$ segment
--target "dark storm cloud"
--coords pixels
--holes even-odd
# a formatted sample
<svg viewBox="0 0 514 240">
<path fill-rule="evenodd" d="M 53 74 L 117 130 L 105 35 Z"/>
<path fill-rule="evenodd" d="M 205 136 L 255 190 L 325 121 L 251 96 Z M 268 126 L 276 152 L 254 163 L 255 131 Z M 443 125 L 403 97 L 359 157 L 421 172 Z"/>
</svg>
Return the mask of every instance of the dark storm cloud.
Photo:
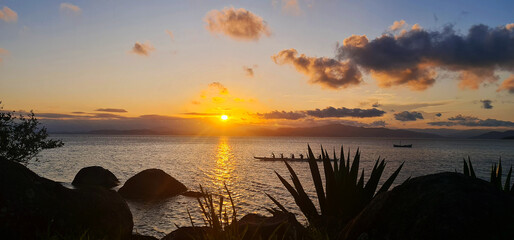
<svg viewBox="0 0 514 240">
<path fill-rule="evenodd" d="M 265 119 L 278 119 L 295 120 L 299 119 L 304 118 L 306 117 L 305 113 L 297 111 L 288 111 L 290 112 L 282 111 L 271 111 L 273 112 L 263 113 L 258 113 L 257 115 Z"/>
<path fill-rule="evenodd" d="M 512 127 L 514 126 L 514 122 L 494 119 L 487 119 L 483 120 L 476 117 L 468 116 L 464 116 L 459 114 L 458 116 L 448 118 L 448 121 L 429 122 L 428 124 L 434 126 L 457 126 L 480 127 Z"/>
<path fill-rule="evenodd" d="M 279 65 L 290 64 L 294 66 L 297 71 L 309 77 L 309 83 L 313 84 L 317 84 L 325 88 L 336 89 L 346 88 L 355 85 L 359 85 L 362 81 L 362 74 L 352 62 L 348 61 L 339 61 L 335 59 L 323 57 L 311 57 L 304 54 L 298 54 L 297 49 L 287 49 L 281 51 L 272 57 L 272 60 Z"/>
<path fill-rule="evenodd" d="M 95 110 L 96 111 L 102 112 L 119 113 L 124 113 L 128 112 L 124 109 L 110 108 L 100 108 Z"/>
<path fill-rule="evenodd" d="M 493 107 L 491 103 L 493 102 L 491 100 L 487 100 L 487 99 L 485 100 L 480 100 L 480 101 L 482 104 L 482 108 L 487 109 L 492 109 Z"/>
<path fill-rule="evenodd" d="M 434 114 L 438 117 L 441 117 L 443 115 L 440 113 Z"/>
<path fill-rule="evenodd" d="M 449 25 L 439 31 L 431 31 L 422 29 L 418 27 L 403 31 L 399 34 L 395 35 L 388 33 L 369 41 L 367 37 L 354 35 L 345 39 L 342 46 L 338 46 L 337 55 L 339 60 L 346 60 L 355 64 L 362 69 L 371 73 L 372 77 L 378 80 L 380 86 L 385 87 L 405 85 L 415 90 L 423 90 L 434 84 L 437 76 L 436 68 L 460 73 L 460 87 L 465 88 L 477 89 L 483 83 L 497 82 L 498 78 L 494 73 L 498 70 L 514 71 L 514 29 L 505 26 L 491 27 L 484 25 L 473 25 L 466 34 L 460 34 L 455 31 L 453 26 Z"/>
<path fill-rule="evenodd" d="M 301 111 L 288 111 L 290 112 L 282 111 L 274 111 L 266 113 L 258 113 L 257 115 L 265 119 L 282 119 L 295 120 L 308 117 L 321 118 L 340 118 L 345 117 L 362 118 L 379 117 L 384 115 L 386 112 L 375 108 L 369 109 L 353 108 L 353 109 L 342 107 L 340 108 L 328 107 L 324 109 L 320 109 Z"/>
<path fill-rule="evenodd" d="M 418 119 L 424 119 L 422 113 L 416 112 L 415 111 L 411 112 L 407 111 L 402 111 L 404 112 L 395 113 L 394 116 L 396 120 L 403 121 L 415 121 Z"/>
<path fill-rule="evenodd" d="M 383 116 L 385 112 L 381 110 L 375 108 L 369 109 L 365 109 L 355 108 L 351 109 L 343 107 L 341 108 L 328 107 L 321 110 L 320 109 L 310 110 L 306 111 L 307 115 L 319 118 L 340 117 L 352 117 L 359 118 L 378 117 Z"/>
</svg>

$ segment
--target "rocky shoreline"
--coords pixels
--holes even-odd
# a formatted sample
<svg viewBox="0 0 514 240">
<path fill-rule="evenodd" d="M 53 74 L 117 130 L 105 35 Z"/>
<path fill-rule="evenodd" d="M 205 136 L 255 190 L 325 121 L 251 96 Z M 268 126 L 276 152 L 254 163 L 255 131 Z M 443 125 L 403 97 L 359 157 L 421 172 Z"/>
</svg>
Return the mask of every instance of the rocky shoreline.
<svg viewBox="0 0 514 240">
<path fill-rule="evenodd" d="M 194 197 L 201 197 L 202 193 L 188 191 L 186 186 L 162 170 L 156 169 L 147 169 L 128 179 L 117 192 L 111 189 L 120 183 L 115 175 L 108 170 L 98 166 L 87 167 L 80 170 L 73 181 L 74 189 L 67 188 L 56 182 L 39 176 L 21 164 L 1 159 L 0 164 L 0 231 L 5 239 L 78 239 L 85 235 L 90 239 L 158 239 L 151 236 L 144 236 L 133 233 L 133 221 L 131 212 L 125 200 L 146 201 L 168 198 L 182 194 Z M 440 173 L 410 179 L 392 190 L 379 195 L 356 217 L 342 230 L 338 239 L 476 239 L 476 237 L 494 239 L 510 239 L 514 234 L 514 197 L 510 194 L 498 190 L 486 181 L 465 176 L 459 173 Z M 246 232 L 244 239 L 266 239 L 270 236 L 281 236 L 287 239 L 305 239 L 302 233 L 303 227 L 296 221 L 295 217 L 282 212 L 276 211 L 271 217 L 252 214 L 245 215 L 235 223 L 238 229 Z M 207 236 L 220 234 L 216 229 L 204 226 L 198 227 L 181 227 L 162 238 L 163 240 L 182 239 L 203 239 Z"/>
</svg>

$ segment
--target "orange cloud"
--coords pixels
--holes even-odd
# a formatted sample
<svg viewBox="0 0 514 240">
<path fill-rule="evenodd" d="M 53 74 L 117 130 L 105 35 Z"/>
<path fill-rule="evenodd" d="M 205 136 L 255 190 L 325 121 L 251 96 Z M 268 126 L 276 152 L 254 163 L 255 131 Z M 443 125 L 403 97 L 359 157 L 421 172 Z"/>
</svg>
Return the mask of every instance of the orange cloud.
<svg viewBox="0 0 514 240">
<path fill-rule="evenodd" d="M 514 74 L 511 74 L 508 78 L 504 80 L 500 87 L 497 90 L 497 92 L 504 91 L 508 91 L 510 93 L 514 94 Z"/>
<path fill-rule="evenodd" d="M 300 15 L 302 12 L 300 8 L 299 4 L 297 0 L 282 0 L 282 11 L 288 14 L 295 15 Z"/>
<path fill-rule="evenodd" d="M 218 82 L 213 82 L 209 84 L 209 88 L 218 90 L 219 92 L 219 94 L 226 95 L 228 94 L 228 89 L 222 84 Z"/>
<path fill-rule="evenodd" d="M 65 13 L 70 14 L 80 14 L 81 12 L 81 8 L 77 6 L 70 3 L 61 3 L 60 6 L 60 10 Z"/>
<path fill-rule="evenodd" d="M 151 52 L 156 49 L 154 49 L 153 45 L 150 44 L 152 43 L 146 42 L 144 43 L 136 42 L 133 47 L 131 51 L 131 53 L 132 53 L 143 56 L 149 56 L 150 52 Z"/>
<path fill-rule="evenodd" d="M 254 75 L 254 68 L 256 67 L 255 65 L 252 69 L 252 67 L 243 66 L 243 69 L 245 73 L 248 77 L 253 77 Z"/>
<path fill-rule="evenodd" d="M 166 33 L 170 36 L 171 40 L 174 40 L 174 35 L 172 31 L 168 30 L 166 30 Z"/>
<path fill-rule="evenodd" d="M 514 23 L 509 23 L 511 24 L 506 24 L 505 28 L 508 30 L 510 30 L 514 29 Z"/>
<path fill-rule="evenodd" d="M 270 36 L 271 32 L 266 23 L 262 18 L 243 8 L 238 9 L 232 8 L 225 8 L 221 11 L 215 10 L 210 11 L 206 16 L 204 20 L 207 24 L 206 28 L 213 34 L 223 34 L 236 40 L 249 41 L 253 40 L 256 41 L 264 35 L 266 36 Z"/>
<path fill-rule="evenodd" d="M 394 21 L 392 25 L 388 28 L 390 29 L 388 30 L 395 31 L 404 27 L 405 25 L 406 27 L 406 23 L 405 20 L 402 20 L 398 21 Z"/>
<path fill-rule="evenodd" d="M 323 57 L 319 58 L 313 57 L 309 57 L 303 54 L 299 55 L 296 49 L 289 49 L 287 50 L 283 50 L 271 57 L 275 63 L 280 65 L 287 64 L 291 64 L 295 67 L 297 71 L 309 77 L 309 82 L 312 84 L 318 84 L 326 88 L 335 89 L 346 88 L 353 85 L 359 85 L 362 81 L 362 75 L 355 65 L 349 61 L 339 61 L 334 59 Z"/>
<path fill-rule="evenodd" d="M 6 22 L 16 22 L 18 18 L 18 14 L 16 12 L 9 8 L 5 6 L 0 11 L 0 19 Z"/>
</svg>

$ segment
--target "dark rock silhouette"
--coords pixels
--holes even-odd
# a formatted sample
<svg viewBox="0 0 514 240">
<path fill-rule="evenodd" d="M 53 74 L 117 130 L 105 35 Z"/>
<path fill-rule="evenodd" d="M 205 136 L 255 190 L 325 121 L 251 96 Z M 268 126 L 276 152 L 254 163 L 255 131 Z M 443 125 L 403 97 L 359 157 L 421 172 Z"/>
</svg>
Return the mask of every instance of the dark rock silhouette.
<svg viewBox="0 0 514 240">
<path fill-rule="evenodd" d="M 212 228 L 208 227 L 181 227 L 177 229 L 168 234 L 160 240 L 204 240 L 206 235 L 208 234 L 213 236 L 215 232 Z"/>
<path fill-rule="evenodd" d="M 72 180 L 72 185 L 77 187 L 88 186 L 101 186 L 109 189 L 115 187 L 119 185 L 119 181 L 113 173 L 106 169 L 102 167 L 98 166 L 92 166 L 86 167 L 81 169 L 76 175 L 73 181 Z"/>
<path fill-rule="evenodd" d="M 128 199 L 142 200 L 146 201 L 157 200 L 178 195 L 188 190 L 186 186 L 160 169 L 147 169 L 128 179 L 118 192 L 124 197 Z"/>
<path fill-rule="evenodd" d="M 240 231 L 246 229 L 246 233 L 244 239 L 269 239 L 270 235 L 278 239 L 287 239 L 293 236 L 302 236 L 303 227 L 301 225 L 296 219 L 294 215 L 281 212 L 275 212 L 272 217 L 268 217 L 257 214 L 248 214 L 241 218 L 238 222 Z"/>
<path fill-rule="evenodd" d="M 0 159 L 0 231 L 4 239 L 38 239 L 45 236 L 49 239 L 53 236 L 60 236 L 66 239 L 79 239 L 83 234 L 87 234 L 90 239 L 129 239 L 132 233 L 133 225 L 132 215 L 126 202 L 114 191 L 99 187 L 89 186 L 78 189 L 69 189 L 56 182 L 39 176 L 24 166 L 4 159 Z"/>
<path fill-rule="evenodd" d="M 349 240 L 360 239 L 487 239 L 511 239 L 514 235 L 514 198 L 508 194 L 498 190 L 489 183 L 483 180 L 470 178 L 458 173 L 441 173 L 414 178 L 386 193 L 378 195 L 357 217 L 348 224 L 342 232 L 340 238 Z"/>
<path fill-rule="evenodd" d="M 142 235 L 138 234 L 132 234 L 131 238 L 129 239 L 132 240 L 158 240 L 158 238 L 151 236 Z"/>
</svg>

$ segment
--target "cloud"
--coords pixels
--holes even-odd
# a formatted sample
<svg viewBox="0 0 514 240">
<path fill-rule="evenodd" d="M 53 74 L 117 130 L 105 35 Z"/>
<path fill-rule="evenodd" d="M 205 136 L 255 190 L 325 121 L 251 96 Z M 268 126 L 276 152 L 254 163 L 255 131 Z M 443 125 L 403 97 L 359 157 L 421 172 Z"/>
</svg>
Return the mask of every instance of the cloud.
<svg viewBox="0 0 514 240">
<path fill-rule="evenodd" d="M 480 101 L 482 104 L 482 108 L 487 109 L 492 109 L 493 107 L 491 103 L 493 102 L 491 100 L 487 100 L 487 99 L 485 100 L 480 100 Z"/>
<path fill-rule="evenodd" d="M 394 22 L 389 28 L 389 30 L 394 31 L 398 30 L 404 27 L 406 24 L 405 20 L 402 20 L 398 21 L 394 21 Z"/>
<path fill-rule="evenodd" d="M 499 78 L 494 74 L 496 70 L 514 71 L 514 29 L 505 26 L 495 27 L 489 27 L 485 25 L 473 25 L 466 34 L 459 34 L 450 25 L 439 31 L 430 31 L 422 29 L 419 26 L 405 31 L 398 35 L 387 33 L 370 41 L 365 35 L 359 36 L 353 35 L 344 40 L 342 46 L 338 46 L 337 53 L 338 59 L 350 61 L 372 75 L 378 82 L 380 87 L 407 86 L 414 90 L 424 90 L 433 85 L 437 77 L 437 70 L 449 71 L 458 73 L 460 82 L 459 87 L 464 88 L 477 89 L 483 84 L 496 82 Z"/>
<path fill-rule="evenodd" d="M 145 56 L 149 56 L 150 52 L 154 51 L 155 50 L 152 44 L 148 42 L 143 43 L 137 42 L 136 42 L 130 52 L 138 55 Z"/>
<path fill-rule="evenodd" d="M 321 110 L 320 109 L 310 110 L 306 111 L 307 115 L 319 118 L 338 117 L 348 117 L 363 118 L 376 117 L 383 116 L 385 112 L 381 110 L 375 108 L 369 109 L 365 109 L 355 108 L 351 109 L 343 107 L 341 108 L 328 107 Z"/>
<path fill-rule="evenodd" d="M 362 75 L 355 65 L 349 61 L 339 61 L 334 59 L 323 57 L 319 58 L 313 57 L 309 57 L 303 54 L 299 55 L 296 49 L 289 49 L 287 50 L 283 50 L 271 57 L 275 63 L 280 65 L 287 64 L 291 64 L 295 67 L 297 71 L 309 77 L 309 82 L 312 84 L 318 84 L 326 88 L 335 89 L 346 88 L 353 85 L 359 85 L 362 81 Z"/>
<path fill-rule="evenodd" d="M 300 8 L 299 4 L 297 0 L 282 0 L 282 11 L 285 13 L 293 15 L 300 15 L 302 12 Z"/>
<path fill-rule="evenodd" d="M 213 10 L 207 13 L 204 20 L 207 24 L 206 28 L 213 34 L 223 34 L 235 40 L 248 41 L 257 41 L 263 36 L 270 36 L 271 32 L 266 23 L 262 18 L 243 8 L 236 9 L 233 7 L 226 8 L 220 11 L 216 10 Z"/>
<path fill-rule="evenodd" d="M 169 35 L 172 41 L 174 40 L 174 35 L 172 31 L 168 30 L 164 31 Z"/>
<path fill-rule="evenodd" d="M 418 119 L 424 119 L 422 113 L 416 112 L 415 111 L 411 112 L 407 111 L 402 111 L 404 112 L 395 113 L 394 116 L 396 120 L 403 121 L 415 121 Z"/>
<path fill-rule="evenodd" d="M 504 91 L 508 91 L 509 93 L 514 94 L 514 74 L 511 74 L 508 78 L 503 81 L 503 82 L 497 90 L 497 92 Z"/>
<path fill-rule="evenodd" d="M 255 76 L 254 75 L 254 69 L 251 67 L 243 66 L 243 69 L 246 75 L 246 76 L 251 77 Z"/>
<path fill-rule="evenodd" d="M 16 12 L 9 8 L 5 6 L 4 5 L 3 9 L 0 9 L 0 20 L 2 20 L 6 22 L 16 22 L 18 18 L 18 14 Z"/>
<path fill-rule="evenodd" d="M 372 104 L 372 107 L 376 108 L 381 106 L 382 105 L 378 102 L 376 102 Z"/>
<path fill-rule="evenodd" d="M 63 13 L 70 14 L 80 14 L 82 10 L 81 9 L 81 8 L 77 6 L 70 3 L 61 3 L 60 5 L 60 9 Z"/>
<path fill-rule="evenodd" d="M 510 24 L 506 24 L 505 27 L 507 30 L 510 30 L 514 29 L 514 23 L 508 23 Z"/>
<path fill-rule="evenodd" d="M 290 112 L 282 111 L 274 111 L 267 113 L 257 113 L 257 115 L 263 118 L 268 119 L 282 119 L 295 120 L 303 118 L 311 117 L 316 118 L 340 118 L 344 117 L 363 118 L 379 117 L 384 115 L 386 113 L 383 111 L 375 108 L 369 109 L 365 109 L 355 108 L 351 109 L 343 107 L 339 108 L 335 108 L 330 106 L 324 109 L 320 109 L 300 111 L 288 111 Z"/>
<path fill-rule="evenodd" d="M 219 91 L 219 94 L 225 95 L 228 94 L 228 89 L 222 84 L 218 82 L 213 82 L 209 84 L 209 88 L 215 89 Z"/>
<path fill-rule="evenodd" d="M 288 111 L 290 112 L 282 111 L 271 111 L 273 112 L 266 113 L 260 114 L 262 113 L 257 113 L 258 116 L 265 119 L 280 119 L 295 120 L 299 119 L 304 118 L 306 117 L 305 113 L 297 111 Z"/>
<path fill-rule="evenodd" d="M 489 119 L 483 120 L 476 117 L 468 116 L 464 116 L 459 114 L 458 116 L 448 118 L 449 121 L 428 122 L 430 123 L 427 124 L 434 126 L 457 126 L 480 127 L 514 127 L 514 122 L 510 121 L 506 121 L 494 119 Z"/>
<path fill-rule="evenodd" d="M 108 108 L 100 108 L 95 110 L 96 111 L 103 112 L 118 113 L 124 113 L 128 112 L 124 109 Z"/>
<path fill-rule="evenodd" d="M 436 113 L 435 116 L 440 117 L 442 116 L 442 113 Z"/>
<path fill-rule="evenodd" d="M 3 61 L 2 56 L 3 55 L 8 55 L 9 53 L 9 51 L 5 49 L 1 48 L 0 49 L 0 63 Z"/>
</svg>

